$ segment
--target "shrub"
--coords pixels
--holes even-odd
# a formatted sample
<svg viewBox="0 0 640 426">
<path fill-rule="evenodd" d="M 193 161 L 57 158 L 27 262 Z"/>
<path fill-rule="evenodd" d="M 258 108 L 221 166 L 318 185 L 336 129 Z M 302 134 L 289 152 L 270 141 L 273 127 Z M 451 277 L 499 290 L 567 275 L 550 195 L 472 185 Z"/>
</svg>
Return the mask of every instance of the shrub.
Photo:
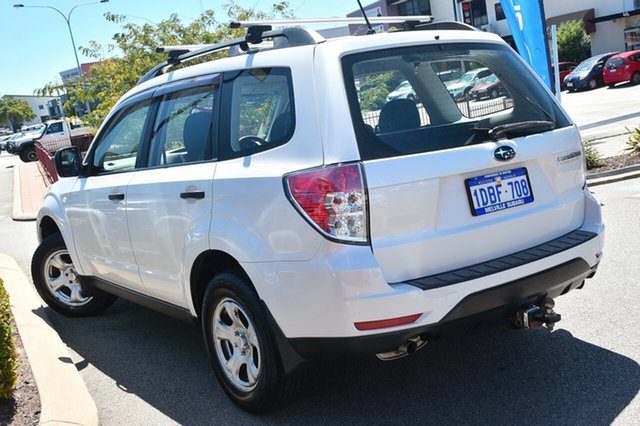
<svg viewBox="0 0 640 426">
<path fill-rule="evenodd" d="M 560 25 L 557 32 L 558 54 L 562 61 L 569 61 L 580 62 L 589 57 L 591 51 L 590 47 L 591 41 L 590 37 L 585 31 L 583 21 L 566 21 Z"/>
<path fill-rule="evenodd" d="M 12 397 L 14 388 L 17 380 L 17 358 L 13 340 L 11 323 L 12 319 L 8 294 L 4 288 L 2 280 L 0 280 L 0 398 L 8 399 Z"/>
<path fill-rule="evenodd" d="M 600 153 L 597 149 L 591 145 L 590 141 L 583 141 L 587 169 L 592 169 L 600 166 Z"/>
<path fill-rule="evenodd" d="M 630 131 L 630 135 L 627 144 L 631 153 L 636 154 L 640 153 L 640 127 L 636 127 L 636 128 Z"/>
</svg>

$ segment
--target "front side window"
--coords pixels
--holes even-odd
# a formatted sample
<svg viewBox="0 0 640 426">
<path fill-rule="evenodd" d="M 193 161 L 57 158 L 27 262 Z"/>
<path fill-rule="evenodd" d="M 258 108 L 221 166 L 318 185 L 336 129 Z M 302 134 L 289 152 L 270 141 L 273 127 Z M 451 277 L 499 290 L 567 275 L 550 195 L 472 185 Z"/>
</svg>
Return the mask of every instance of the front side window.
<svg viewBox="0 0 640 426">
<path fill-rule="evenodd" d="M 509 125 L 509 138 L 566 126 L 570 123 L 537 80 L 508 46 L 485 43 L 451 43 L 375 51 L 347 56 L 342 62 L 351 112 L 362 159 L 369 159 L 454 148 L 489 140 L 497 134 L 488 131 L 496 126 L 527 122 L 514 127 Z M 454 72 L 461 76 L 457 79 L 447 78 Z"/>
<path fill-rule="evenodd" d="M 293 94 L 290 70 L 283 68 L 259 68 L 226 75 L 223 85 L 223 103 L 226 107 L 221 109 L 221 126 L 220 157 L 226 159 L 239 157 L 267 150 L 285 143 L 291 138 L 294 128 L 294 113 Z"/>
<path fill-rule="evenodd" d="M 144 127 L 149 110 L 150 105 L 150 101 L 145 101 L 129 108 L 117 116 L 103 133 L 92 155 L 92 174 L 99 174 L 128 171 L 135 169 L 136 161 L 142 140 Z"/>
<path fill-rule="evenodd" d="M 211 129 L 212 125 L 214 89 L 210 86 L 205 86 L 177 92 L 168 95 L 160 102 L 156 119 L 154 123 L 148 162 L 148 167 L 182 164 L 208 160 L 212 158 Z"/>
</svg>

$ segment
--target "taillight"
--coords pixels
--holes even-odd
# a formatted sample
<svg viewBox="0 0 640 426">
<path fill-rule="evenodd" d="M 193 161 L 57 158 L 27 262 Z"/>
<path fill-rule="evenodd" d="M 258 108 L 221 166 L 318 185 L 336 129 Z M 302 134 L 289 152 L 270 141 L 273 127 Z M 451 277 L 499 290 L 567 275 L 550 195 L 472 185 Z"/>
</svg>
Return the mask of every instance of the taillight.
<svg viewBox="0 0 640 426">
<path fill-rule="evenodd" d="M 294 205 L 315 227 L 328 237 L 344 242 L 367 243 L 367 207 L 363 174 L 359 163 L 332 166 L 295 173 L 285 176 L 285 184 Z"/>
</svg>

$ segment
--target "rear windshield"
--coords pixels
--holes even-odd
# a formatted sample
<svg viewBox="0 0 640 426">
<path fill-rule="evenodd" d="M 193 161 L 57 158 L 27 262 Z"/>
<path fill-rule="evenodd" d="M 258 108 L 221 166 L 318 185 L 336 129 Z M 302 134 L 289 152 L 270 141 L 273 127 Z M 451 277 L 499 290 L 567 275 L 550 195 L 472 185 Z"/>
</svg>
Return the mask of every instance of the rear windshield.
<svg viewBox="0 0 640 426">
<path fill-rule="evenodd" d="M 625 64 L 625 62 L 623 58 L 611 58 L 613 59 L 609 59 L 606 64 L 606 67 L 611 68 L 615 68 L 621 66 Z"/>
<path fill-rule="evenodd" d="M 515 137 L 568 126 L 569 122 L 548 93 L 508 46 L 485 43 L 446 44 L 387 49 L 347 56 L 342 61 L 352 118 L 362 159 L 372 159 L 454 148 L 490 140 L 488 130 L 499 126 L 525 122 L 543 122 L 547 124 L 515 126 L 506 137 Z M 461 75 L 458 79 L 448 80 L 442 77 L 452 74 Z"/>
</svg>

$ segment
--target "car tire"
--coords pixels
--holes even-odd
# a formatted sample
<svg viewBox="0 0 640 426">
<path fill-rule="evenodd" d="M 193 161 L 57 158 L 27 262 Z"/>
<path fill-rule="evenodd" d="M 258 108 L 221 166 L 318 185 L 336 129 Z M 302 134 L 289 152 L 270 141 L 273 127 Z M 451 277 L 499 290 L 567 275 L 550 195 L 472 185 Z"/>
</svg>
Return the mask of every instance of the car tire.
<svg viewBox="0 0 640 426">
<path fill-rule="evenodd" d="M 237 406 L 251 413 L 263 413 L 282 406 L 292 398 L 297 387 L 296 373 L 285 375 L 281 370 L 274 339 L 268 326 L 267 317 L 257 295 L 245 276 L 241 271 L 219 273 L 210 282 L 205 293 L 202 305 L 202 326 L 205 343 L 213 369 L 224 391 Z"/>
<path fill-rule="evenodd" d="M 95 289 L 88 295 L 83 293 L 80 284 L 81 277 L 76 270 L 63 239 L 60 234 L 52 234 L 43 240 L 34 253 L 31 265 L 31 272 L 36 290 L 49 307 L 61 314 L 72 317 L 78 317 L 94 315 L 103 311 L 116 301 L 117 297 Z"/>
<path fill-rule="evenodd" d="M 592 90 L 597 88 L 598 85 L 596 80 L 594 79 L 590 79 L 588 82 L 588 88 Z"/>
<path fill-rule="evenodd" d="M 38 160 L 37 154 L 34 148 L 32 147 L 31 147 L 21 152 L 19 156 L 22 161 L 25 162 L 33 162 Z"/>
<path fill-rule="evenodd" d="M 640 72 L 634 72 L 632 75 L 630 80 L 631 84 L 635 85 L 640 84 Z"/>
<path fill-rule="evenodd" d="M 490 92 L 490 96 L 493 100 L 494 99 L 498 97 L 498 91 L 494 89 Z"/>
</svg>

